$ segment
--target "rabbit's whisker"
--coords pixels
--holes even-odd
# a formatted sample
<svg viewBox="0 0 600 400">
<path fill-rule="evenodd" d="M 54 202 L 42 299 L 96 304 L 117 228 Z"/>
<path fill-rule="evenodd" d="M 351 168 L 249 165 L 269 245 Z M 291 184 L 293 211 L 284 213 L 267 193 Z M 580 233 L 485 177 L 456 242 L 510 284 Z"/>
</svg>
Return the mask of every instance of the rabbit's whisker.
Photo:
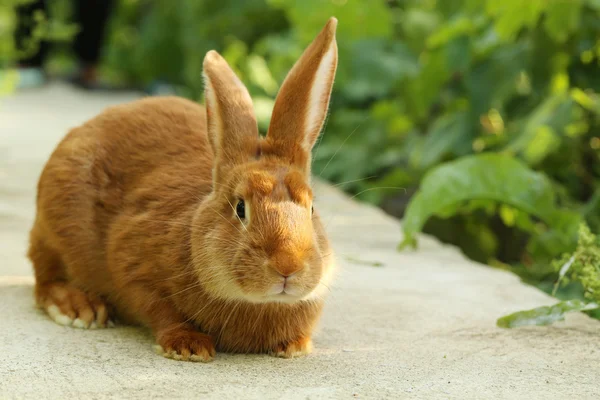
<svg viewBox="0 0 600 400">
<path fill-rule="evenodd" d="M 233 227 L 241 234 L 242 233 L 230 220 L 225 217 L 214 208 L 211 208 L 211 210 L 212 210 L 216 213 L 223 219 L 226 221 Z"/>
<path fill-rule="evenodd" d="M 342 182 L 332 185 L 333 187 L 337 187 L 342 186 L 347 184 L 352 183 L 363 181 L 374 178 L 376 178 L 378 177 L 374 175 L 372 176 L 367 177 L 359 179 L 358 179 Z"/>
<path fill-rule="evenodd" d="M 234 207 L 229 200 L 229 199 L 226 198 L 226 199 L 232 210 L 234 214 L 244 229 L 248 232 L 248 229 L 247 228 L 240 218 L 237 214 L 237 213 Z"/>
<path fill-rule="evenodd" d="M 345 139 L 340 145 L 326 164 L 321 171 L 319 175 L 320 178 L 328 166 L 345 144 L 362 125 L 369 117 L 367 117 L 361 121 L 358 125 Z"/>
</svg>

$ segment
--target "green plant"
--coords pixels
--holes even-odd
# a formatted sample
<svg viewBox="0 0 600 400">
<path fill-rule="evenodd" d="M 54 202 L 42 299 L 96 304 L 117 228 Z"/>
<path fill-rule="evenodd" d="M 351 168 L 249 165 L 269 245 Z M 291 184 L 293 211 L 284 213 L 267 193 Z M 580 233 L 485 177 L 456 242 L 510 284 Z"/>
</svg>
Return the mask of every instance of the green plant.
<svg viewBox="0 0 600 400">
<path fill-rule="evenodd" d="M 545 175 L 531 170 L 523 163 L 506 155 L 487 153 L 478 155 L 466 156 L 457 160 L 443 164 L 429 172 L 424 178 L 416 195 L 412 198 L 405 215 L 403 227 L 405 238 L 401 246 L 408 245 L 416 246 L 415 233 L 421 230 L 428 218 L 436 214 L 440 216 L 450 216 L 458 212 L 465 202 L 470 202 L 467 206 L 470 212 L 478 208 L 484 208 L 493 212 L 498 211 L 505 224 L 518 226 L 524 230 L 535 232 L 536 226 L 530 217 L 536 217 L 545 223 L 550 229 L 545 232 L 550 243 L 543 243 L 552 252 L 569 249 L 575 238 L 575 230 L 580 220 L 579 214 L 557 209 L 552 185 Z M 541 246 L 539 236 L 533 236 L 534 245 Z"/>
<path fill-rule="evenodd" d="M 17 84 L 18 74 L 12 67 L 20 59 L 28 58 L 38 51 L 41 41 L 68 43 L 78 31 L 78 26 L 68 22 L 70 10 L 68 1 L 62 0 L 56 0 L 48 3 L 48 15 L 39 10 L 32 13 L 31 20 L 19 21 L 18 16 L 18 8 L 31 4 L 34 0 L 3 0 L 0 4 L 0 96 L 13 92 Z M 25 37 L 20 45 L 16 43 L 15 36 L 19 23 L 27 25 L 30 34 Z"/>
<path fill-rule="evenodd" d="M 517 312 L 500 318 L 497 323 L 502 328 L 512 328 L 527 325 L 546 325 L 564 319 L 564 313 L 575 311 L 588 311 L 600 309 L 600 239 L 591 233 L 588 226 L 582 223 L 579 229 L 579 237 L 577 247 L 572 254 L 565 254 L 552 264 L 559 274 L 559 278 L 555 286 L 554 294 L 559 285 L 569 283 L 567 278 L 582 285 L 585 300 L 575 299 L 564 301 L 550 307 L 541 307 L 530 310 Z"/>
</svg>

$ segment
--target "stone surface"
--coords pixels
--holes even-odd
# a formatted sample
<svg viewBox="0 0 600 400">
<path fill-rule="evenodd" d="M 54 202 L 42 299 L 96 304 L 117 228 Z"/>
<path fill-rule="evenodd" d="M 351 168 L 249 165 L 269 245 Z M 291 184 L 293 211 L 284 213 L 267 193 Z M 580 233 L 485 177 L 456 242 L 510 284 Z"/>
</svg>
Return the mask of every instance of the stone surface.
<svg viewBox="0 0 600 400">
<path fill-rule="evenodd" d="M 31 268 L 25 257 L 28 230 L 32 222 L 36 180 L 46 159 L 67 129 L 89 118 L 108 105 L 134 99 L 134 94 L 90 94 L 54 84 L 41 90 L 19 94 L 0 102 L 0 355 L 0 399 L 127 398 L 245 398 L 268 399 L 385 398 L 426 398 L 587 399 L 600 398 L 600 323 L 581 314 L 570 315 L 567 320 L 550 327 L 503 330 L 495 326 L 496 318 L 512 311 L 553 303 L 551 297 L 523 284 L 512 274 L 467 261 L 455 248 L 442 245 L 429 237 L 421 237 L 419 251 L 397 252 L 395 247 L 401 239 L 400 223 L 375 208 L 351 201 L 338 191 L 321 183 L 316 186 L 318 202 L 342 267 L 332 289 L 315 341 L 315 353 L 305 358 L 286 360 L 267 356 L 218 354 L 214 362 L 207 364 L 186 363 L 165 359 L 152 352 L 152 338 L 144 329 L 120 326 L 114 329 L 87 331 L 59 326 L 33 306 Z M 359 264 L 357 260 L 383 262 L 381 267 Z"/>
</svg>

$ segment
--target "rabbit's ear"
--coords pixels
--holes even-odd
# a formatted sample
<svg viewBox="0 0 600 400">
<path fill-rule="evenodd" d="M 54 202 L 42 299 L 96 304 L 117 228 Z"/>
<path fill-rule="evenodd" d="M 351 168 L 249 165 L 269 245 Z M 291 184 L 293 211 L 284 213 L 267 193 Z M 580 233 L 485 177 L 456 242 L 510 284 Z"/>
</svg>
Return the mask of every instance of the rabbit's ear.
<svg viewBox="0 0 600 400">
<path fill-rule="evenodd" d="M 204 58 L 203 67 L 203 72 L 205 83 L 205 99 L 207 114 L 208 137 L 215 156 L 215 162 L 214 179 L 217 180 L 220 175 L 219 170 L 246 162 L 257 156 L 259 135 L 251 98 L 246 88 L 227 63 L 216 51 L 209 51 Z"/>
<path fill-rule="evenodd" d="M 335 38 L 337 19 L 332 17 L 296 63 L 287 76 L 277 96 L 266 140 L 263 147 L 265 152 L 284 159 L 310 173 L 310 154 L 323 126 L 327 114 L 337 63 L 337 46 Z"/>
</svg>

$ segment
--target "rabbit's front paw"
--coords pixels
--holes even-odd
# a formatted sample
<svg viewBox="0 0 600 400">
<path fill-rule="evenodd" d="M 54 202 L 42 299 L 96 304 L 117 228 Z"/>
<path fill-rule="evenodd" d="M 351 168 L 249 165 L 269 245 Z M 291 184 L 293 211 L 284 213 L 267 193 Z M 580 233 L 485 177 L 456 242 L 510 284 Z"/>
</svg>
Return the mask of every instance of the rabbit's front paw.
<svg viewBox="0 0 600 400">
<path fill-rule="evenodd" d="M 299 339 L 283 344 L 278 345 L 270 354 L 276 357 L 287 358 L 299 357 L 307 355 L 312 352 L 312 341 L 310 337 L 304 337 Z"/>
<path fill-rule="evenodd" d="M 77 328 L 88 329 L 102 328 L 114 326 L 113 322 L 109 318 L 108 306 L 98 297 L 83 291 L 67 283 L 61 282 L 53 282 L 43 285 L 39 285 L 36 289 L 37 302 L 55 322 L 61 325 Z"/>
<path fill-rule="evenodd" d="M 159 354 L 172 359 L 186 361 L 205 362 L 212 361 L 216 353 L 215 347 L 212 338 L 208 335 L 189 329 L 173 329 L 159 335 L 157 339 L 158 344 L 154 346 L 155 351 Z"/>
</svg>

